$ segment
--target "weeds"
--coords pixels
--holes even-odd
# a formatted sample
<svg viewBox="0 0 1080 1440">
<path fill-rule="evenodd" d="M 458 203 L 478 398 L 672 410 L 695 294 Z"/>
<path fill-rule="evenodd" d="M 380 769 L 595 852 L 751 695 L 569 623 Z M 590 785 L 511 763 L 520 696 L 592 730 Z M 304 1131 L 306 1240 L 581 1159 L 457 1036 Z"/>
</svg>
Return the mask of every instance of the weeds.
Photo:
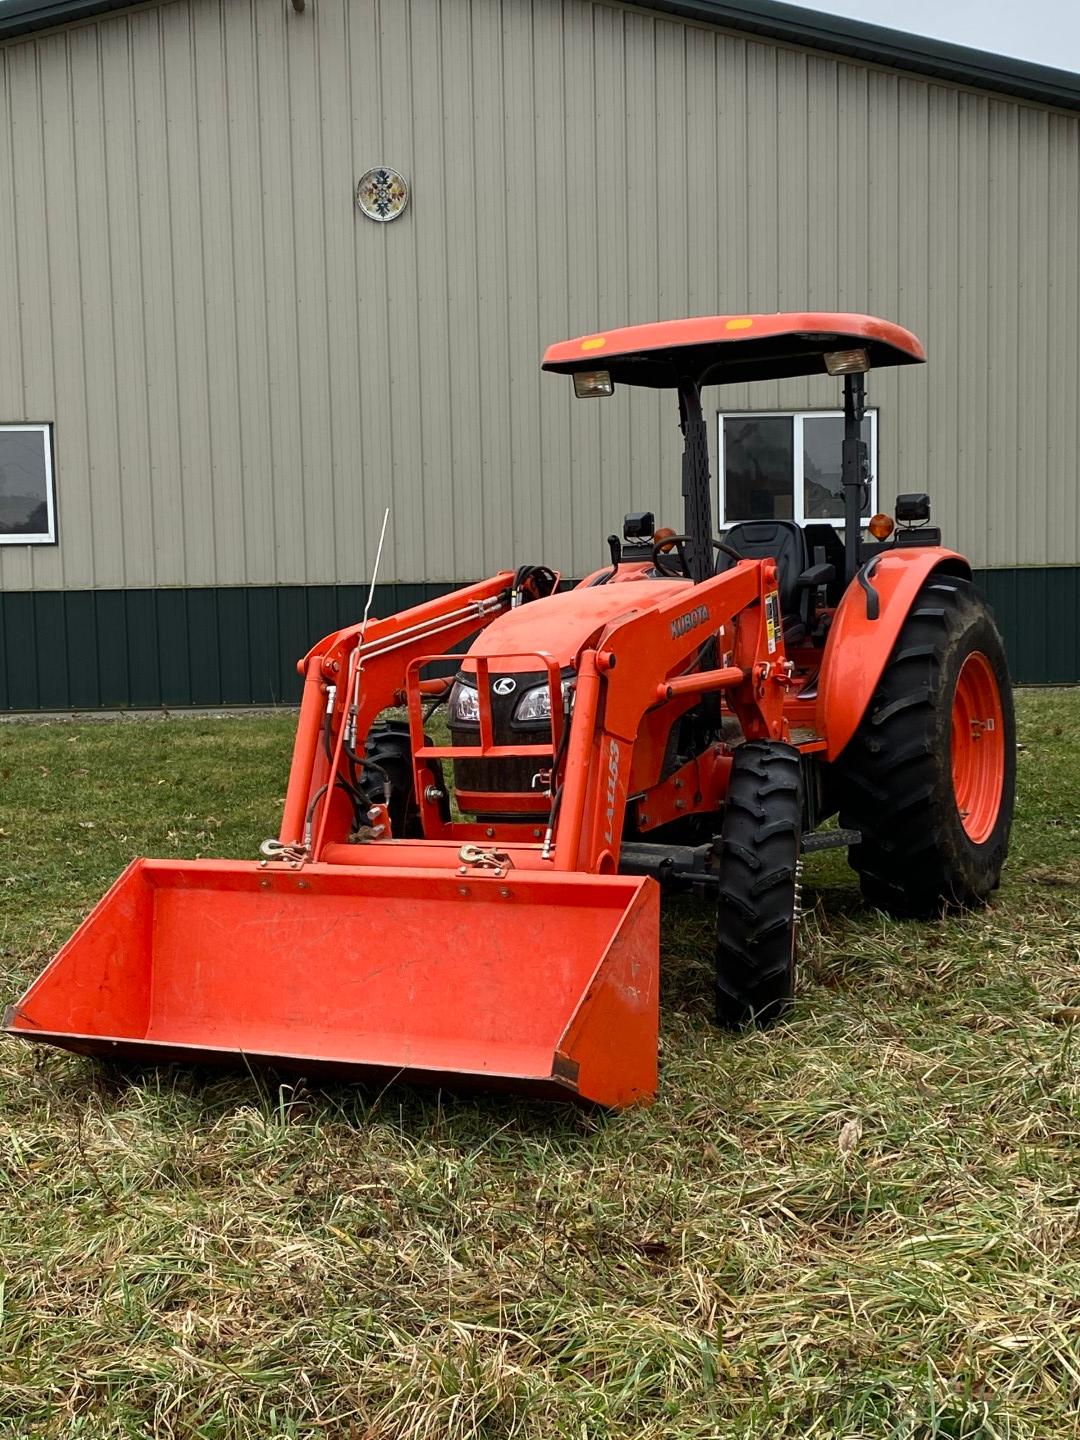
<svg viewBox="0 0 1080 1440">
<path fill-rule="evenodd" d="M 710 915 L 685 900 L 666 908 L 661 1091 L 653 1109 L 610 1115 L 489 1098 L 161 1070 L 128 1073 L 10 1042 L 0 1045 L 0 1436 L 123 1438 L 425 1440 L 773 1437 L 920 1440 L 1044 1440 L 1080 1436 L 1080 696 L 1046 691 L 1020 697 L 1019 814 L 1007 879 L 992 910 L 941 924 L 897 924 L 864 907 L 841 854 L 810 857 L 801 997 L 789 1024 L 735 1039 L 709 1026 Z M 133 854 L 249 856 L 276 825 L 294 720 L 273 718 L 0 726 L 0 990 L 11 999 Z"/>
</svg>

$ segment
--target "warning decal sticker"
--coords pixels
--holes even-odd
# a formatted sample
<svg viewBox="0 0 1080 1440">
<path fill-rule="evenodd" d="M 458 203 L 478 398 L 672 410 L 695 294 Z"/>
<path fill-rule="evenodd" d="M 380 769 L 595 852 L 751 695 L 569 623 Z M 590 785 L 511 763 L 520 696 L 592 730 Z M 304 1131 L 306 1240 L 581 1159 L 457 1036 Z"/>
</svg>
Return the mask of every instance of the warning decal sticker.
<svg viewBox="0 0 1080 1440">
<path fill-rule="evenodd" d="M 772 591 L 765 596 L 765 611 L 768 653 L 771 654 L 775 653 L 777 646 L 777 637 L 780 625 L 780 618 L 778 592 Z"/>
</svg>

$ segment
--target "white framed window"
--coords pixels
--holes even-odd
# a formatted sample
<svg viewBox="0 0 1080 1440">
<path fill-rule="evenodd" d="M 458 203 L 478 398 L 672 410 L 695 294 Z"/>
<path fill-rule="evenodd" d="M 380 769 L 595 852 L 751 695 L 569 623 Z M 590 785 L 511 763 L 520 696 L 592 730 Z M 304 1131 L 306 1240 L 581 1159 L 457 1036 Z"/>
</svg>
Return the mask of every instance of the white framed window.
<svg viewBox="0 0 1080 1440">
<path fill-rule="evenodd" d="M 52 432 L 51 424 L 0 424 L 0 545 L 56 544 L 56 532 Z"/>
<path fill-rule="evenodd" d="M 843 527 L 843 488 L 841 474 L 843 410 L 816 410 L 810 411 L 718 412 L 718 524 L 721 528 L 739 521 L 763 519 L 827 522 Z M 868 410 L 862 424 L 862 437 L 867 442 L 871 480 L 862 514 L 868 519 L 877 509 L 877 410 Z"/>
</svg>

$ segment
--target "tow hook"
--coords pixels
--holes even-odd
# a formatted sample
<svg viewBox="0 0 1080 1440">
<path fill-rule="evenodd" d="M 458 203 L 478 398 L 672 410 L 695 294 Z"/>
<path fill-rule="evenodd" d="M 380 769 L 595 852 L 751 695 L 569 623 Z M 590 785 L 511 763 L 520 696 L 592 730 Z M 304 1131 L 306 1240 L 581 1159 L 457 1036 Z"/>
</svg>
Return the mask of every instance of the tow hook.
<svg viewBox="0 0 1080 1440">
<path fill-rule="evenodd" d="M 272 837 L 262 841 L 259 847 L 261 858 L 259 862 L 260 868 L 265 868 L 272 863 L 283 863 L 292 869 L 300 869 L 309 857 L 307 845 L 283 843 Z"/>
<path fill-rule="evenodd" d="M 470 868 L 490 871 L 493 878 L 503 878 L 513 866 L 513 861 L 508 852 L 493 847 L 487 848 L 467 843 L 460 846 L 458 858 L 462 862 L 457 874 L 461 876 L 468 874 Z"/>
</svg>

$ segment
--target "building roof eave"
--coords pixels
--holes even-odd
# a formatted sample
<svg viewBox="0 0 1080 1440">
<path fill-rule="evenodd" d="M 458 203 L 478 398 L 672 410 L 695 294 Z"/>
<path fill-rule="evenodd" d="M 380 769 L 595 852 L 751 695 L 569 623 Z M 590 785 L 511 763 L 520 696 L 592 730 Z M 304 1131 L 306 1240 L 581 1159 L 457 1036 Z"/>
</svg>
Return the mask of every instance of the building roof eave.
<svg viewBox="0 0 1080 1440">
<path fill-rule="evenodd" d="M 89 18 L 114 9 L 130 7 L 133 0 L 0 0 L 0 41 Z"/>
<path fill-rule="evenodd" d="M 865 63 L 881 65 L 1064 109 L 1080 111 L 1080 74 L 892 29 L 775 0 L 625 0 L 629 4 L 718 27 L 759 35 L 763 38 L 844 55 Z M 130 7 L 133 0 L 0 0 L 0 41 L 89 18 L 111 10 Z"/>
<path fill-rule="evenodd" d="M 1012 57 L 1003 56 L 920 35 L 915 35 L 775 0 L 625 0 L 629 4 L 728 29 L 756 34 L 766 39 L 828 51 L 868 63 L 909 71 L 956 84 L 989 90 L 1046 105 L 1080 111 L 1080 75 Z"/>
</svg>

